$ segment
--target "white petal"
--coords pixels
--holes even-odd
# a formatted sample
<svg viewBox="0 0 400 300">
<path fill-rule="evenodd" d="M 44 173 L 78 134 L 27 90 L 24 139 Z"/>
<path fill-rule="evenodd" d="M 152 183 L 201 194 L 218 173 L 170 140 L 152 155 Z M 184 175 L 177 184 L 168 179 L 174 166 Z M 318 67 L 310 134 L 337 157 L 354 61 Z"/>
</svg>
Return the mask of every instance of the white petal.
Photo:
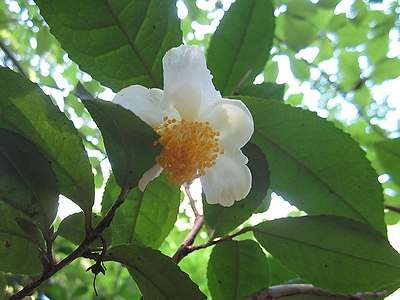
<svg viewBox="0 0 400 300">
<path fill-rule="evenodd" d="M 153 128 L 156 124 L 163 123 L 163 119 L 166 115 L 171 118 L 175 118 L 179 115 L 173 108 L 166 111 L 160 108 L 160 103 L 163 96 L 163 91 L 158 89 L 148 89 L 142 86 L 138 85 L 133 85 L 123 89 L 114 97 L 113 102 L 119 104 L 125 108 L 130 110 Z"/>
<path fill-rule="evenodd" d="M 223 99 L 214 105 L 209 107 L 204 116 L 200 116 L 200 121 L 209 121 L 211 126 L 214 131 L 218 131 L 220 134 L 220 146 L 226 150 L 230 148 L 241 148 L 248 142 L 254 130 L 254 124 L 252 116 L 248 109 L 241 100 L 235 100 Z"/>
<path fill-rule="evenodd" d="M 162 168 L 160 165 L 156 164 L 156 165 L 144 173 L 140 180 L 138 184 L 139 190 L 143 192 L 150 181 L 154 179 L 160 175 L 163 169 Z"/>
<path fill-rule="evenodd" d="M 182 45 L 167 52 L 163 59 L 164 77 L 164 97 L 161 106 L 164 108 L 175 107 L 179 112 L 182 118 L 190 120 L 196 120 L 199 112 L 209 105 L 211 102 L 216 101 L 221 98 L 220 92 L 216 91 L 212 82 L 212 76 L 207 68 L 204 55 L 200 47 L 196 45 L 188 46 Z"/>
<path fill-rule="evenodd" d="M 219 155 L 216 161 L 216 165 L 209 169 L 206 169 L 206 174 L 200 178 L 204 192 L 206 196 L 206 201 L 210 204 L 214 204 L 218 203 L 224 206 L 231 206 L 234 202 L 245 198 L 249 192 L 251 187 L 252 178 L 250 170 L 243 162 L 245 158 L 241 151 L 237 151 L 236 155 L 231 155 L 227 154 Z"/>
</svg>

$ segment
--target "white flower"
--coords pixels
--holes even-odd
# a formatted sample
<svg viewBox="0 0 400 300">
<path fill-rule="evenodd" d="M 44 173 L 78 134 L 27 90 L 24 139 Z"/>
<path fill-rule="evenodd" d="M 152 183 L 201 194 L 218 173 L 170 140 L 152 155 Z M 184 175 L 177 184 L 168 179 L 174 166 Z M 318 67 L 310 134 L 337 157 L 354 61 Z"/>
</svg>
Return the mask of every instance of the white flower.
<svg viewBox="0 0 400 300">
<path fill-rule="evenodd" d="M 206 66 L 206 62 L 200 47 L 182 45 L 168 51 L 163 59 L 164 75 L 164 91 L 157 89 L 148 89 L 139 85 L 134 85 L 120 91 L 112 101 L 130 110 L 138 116 L 155 130 L 161 137 L 154 143 L 163 145 L 162 153 L 156 158 L 157 164 L 143 175 L 139 183 L 139 188 L 142 192 L 148 183 L 162 172 L 166 173 L 168 180 L 172 183 L 181 185 L 200 177 L 203 189 L 208 203 L 213 204 L 218 203 L 224 206 L 230 206 L 236 201 L 243 199 L 248 193 L 251 187 L 251 173 L 246 164 L 248 160 L 240 149 L 249 141 L 254 129 L 252 115 L 242 101 L 222 98 L 219 92 L 215 90 L 210 73 Z"/>
</svg>

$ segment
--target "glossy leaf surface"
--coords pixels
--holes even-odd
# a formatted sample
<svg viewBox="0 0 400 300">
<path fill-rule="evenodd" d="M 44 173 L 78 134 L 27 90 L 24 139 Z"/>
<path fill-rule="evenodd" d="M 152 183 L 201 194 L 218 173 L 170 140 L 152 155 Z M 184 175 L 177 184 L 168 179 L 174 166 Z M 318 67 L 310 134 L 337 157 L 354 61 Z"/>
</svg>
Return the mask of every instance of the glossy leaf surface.
<svg viewBox="0 0 400 300">
<path fill-rule="evenodd" d="M 17 274 L 37 274 L 43 270 L 42 266 L 38 258 L 40 254 L 39 249 L 36 243 L 30 240 L 30 239 L 18 225 L 14 218 L 23 217 L 23 215 L 2 201 L 0 201 L 0 220 L 1 218 L 0 227 L 0 253 L 1 257 L 0 262 L 0 270 L 4 272 L 9 272 Z"/>
<path fill-rule="evenodd" d="M 270 277 L 268 260 L 265 254 L 257 243 L 252 240 L 246 240 L 242 241 L 232 241 L 219 244 L 215 246 L 210 257 L 207 271 L 208 283 L 213 299 L 229 300 L 236 299 L 242 299 L 264 288 L 268 287 Z"/>
<path fill-rule="evenodd" d="M 0 128 L 0 199 L 39 223 L 43 232 L 47 231 L 54 220 L 57 212 L 59 191 L 58 188 L 58 183 L 50 162 L 36 147 L 32 142 L 26 139 L 15 132 L 6 129 Z"/>
<path fill-rule="evenodd" d="M 252 113 L 255 124 L 255 131 L 250 141 L 260 147 L 269 163 L 269 167 L 271 174 L 271 184 L 270 188 L 283 197 L 292 204 L 309 214 L 333 214 L 350 218 L 367 224 L 383 233 L 387 233 L 383 218 L 383 200 L 381 187 L 377 180 L 377 175 L 357 143 L 347 134 L 338 129 L 330 122 L 319 117 L 314 113 L 272 101 L 250 98 L 242 98 Z"/>
<path fill-rule="evenodd" d="M 350 219 L 336 216 L 322 215 L 280 219 L 264 222 L 254 227 L 254 235 L 261 245 L 283 264 L 302 278 L 315 286 L 337 293 L 347 294 L 379 289 L 400 279 L 400 255 L 392 248 L 387 240 L 382 234 L 371 229 L 365 225 Z"/>
<path fill-rule="evenodd" d="M 133 113 L 119 105 L 114 103 L 100 100 L 83 100 L 84 104 L 90 113 L 102 133 L 107 154 L 116 179 L 117 184 L 121 187 L 132 188 L 137 186 L 140 179 L 144 173 L 156 164 L 155 158 L 161 151 L 161 147 L 152 145 L 158 137 L 154 130 Z"/>
<path fill-rule="evenodd" d="M 207 52 L 207 63 L 212 75 L 214 76 L 213 81 L 217 90 L 221 91 L 222 95 L 228 96 L 232 94 L 237 87 L 251 84 L 256 76 L 262 71 L 269 57 L 273 36 L 275 26 L 274 9 L 270 0 L 248 0 L 246 1 L 238 1 L 234 3 L 225 15 L 213 36 Z"/>
<path fill-rule="evenodd" d="M 51 33 L 55 36 L 72 59 L 93 77 L 116 92 L 132 84 L 139 84 L 149 87 L 162 87 L 162 69 L 161 60 L 167 50 L 182 43 L 179 21 L 176 15 L 175 0 L 154 0 L 148 1 L 134 0 L 88 1 L 38 0 L 37 3 L 43 16 L 50 27 Z"/>
<path fill-rule="evenodd" d="M 133 189 L 126 199 L 123 205 L 118 209 L 110 227 L 112 231 L 113 241 L 113 245 L 136 242 L 154 248 L 158 248 L 171 231 L 175 223 L 177 217 L 180 200 L 180 187 L 169 183 L 163 174 L 149 183 L 144 192 L 140 192 L 138 188 Z M 107 184 L 103 200 L 102 209 L 104 215 L 117 198 L 120 190 L 116 184 L 115 179 L 111 176 Z"/>
<path fill-rule="evenodd" d="M 0 98 L 0 127 L 8 129 L 16 132 L 34 144 L 51 163 L 59 184 L 60 193 L 64 195 L 80 206 L 86 213 L 90 213 L 94 200 L 94 188 L 93 177 L 90 164 L 81 139 L 73 125 L 66 117 L 37 86 L 19 74 L 15 73 L 8 69 L 0 68 L 0 87 L 1 91 Z"/>
<path fill-rule="evenodd" d="M 147 299 L 153 299 L 166 300 L 173 299 L 177 300 L 181 299 L 184 300 L 191 299 L 195 300 L 200 299 L 206 299 L 205 295 L 201 293 L 196 284 L 192 282 L 187 274 L 180 270 L 178 266 L 173 263 L 169 257 L 165 256 L 158 251 L 149 248 L 131 245 L 121 245 L 110 248 L 107 253 L 105 260 L 117 261 L 125 265 L 132 277 L 135 281 L 143 295 Z"/>
</svg>

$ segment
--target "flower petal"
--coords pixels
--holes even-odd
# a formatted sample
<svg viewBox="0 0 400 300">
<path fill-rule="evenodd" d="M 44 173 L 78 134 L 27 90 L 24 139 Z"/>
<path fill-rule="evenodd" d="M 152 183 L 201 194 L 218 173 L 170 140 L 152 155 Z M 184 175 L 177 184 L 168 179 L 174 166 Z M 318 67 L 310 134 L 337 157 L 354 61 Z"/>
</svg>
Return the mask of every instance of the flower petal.
<svg viewBox="0 0 400 300">
<path fill-rule="evenodd" d="M 226 153 L 217 157 L 216 164 L 211 168 L 206 170 L 206 174 L 200 178 L 204 192 L 206 196 L 206 201 L 210 204 L 214 204 L 218 203 L 224 206 L 231 206 L 234 202 L 242 199 L 246 197 L 250 190 L 252 181 L 252 176 L 250 170 L 243 162 L 248 160 L 239 149 L 236 153 Z"/>
<path fill-rule="evenodd" d="M 160 175 L 163 169 L 162 169 L 160 165 L 156 164 L 156 165 L 144 173 L 140 180 L 138 184 L 139 190 L 143 192 L 150 181 L 154 179 Z"/>
<path fill-rule="evenodd" d="M 254 125 L 252 116 L 248 109 L 242 101 L 238 100 L 222 99 L 215 104 L 209 107 L 207 111 L 204 112 L 205 116 L 200 116 L 200 121 L 208 121 L 213 130 L 219 132 L 220 146 L 222 148 L 226 151 L 230 148 L 241 148 L 248 142 L 254 130 Z"/>
<path fill-rule="evenodd" d="M 157 124 L 162 123 L 165 116 L 172 118 L 179 116 L 175 109 L 163 110 L 160 107 L 160 103 L 163 96 L 163 91 L 159 89 L 148 89 L 142 86 L 138 85 L 133 85 L 123 89 L 114 97 L 113 102 L 119 104 L 125 108 L 130 110 L 136 115 L 153 128 Z"/>
<path fill-rule="evenodd" d="M 179 112 L 182 118 L 192 121 L 198 119 L 198 113 L 207 107 L 211 102 L 221 99 L 220 93 L 216 91 L 212 82 L 212 76 L 207 68 L 204 55 L 200 47 L 196 45 L 188 46 L 182 45 L 167 52 L 163 59 L 164 75 L 164 97 L 161 106 L 164 108 L 175 107 Z"/>
</svg>

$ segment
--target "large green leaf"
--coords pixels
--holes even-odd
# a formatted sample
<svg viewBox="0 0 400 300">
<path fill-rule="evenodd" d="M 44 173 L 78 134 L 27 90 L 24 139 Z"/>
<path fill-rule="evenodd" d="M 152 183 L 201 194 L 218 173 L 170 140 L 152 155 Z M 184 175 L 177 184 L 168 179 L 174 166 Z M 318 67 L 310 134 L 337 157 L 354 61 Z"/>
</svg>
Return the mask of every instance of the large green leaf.
<svg viewBox="0 0 400 300">
<path fill-rule="evenodd" d="M 37 0 L 36 2 L 52 33 L 59 41 L 68 54 L 81 68 L 103 84 L 116 91 L 132 84 L 139 84 L 149 87 L 162 87 L 162 69 L 161 60 L 167 50 L 182 43 L 182 38 L 174 0 L 151 0 L 147 1 L 137 0 L 89 0 L 85 1 L 73 0 L 68 1 L 60 0 Z"/>
<path fill-rule="evenodd" d="M 245 80 L 245 86 L 251 84 L 256 76 L 262 71 L 268 59 L 274 34 L 274 9 L 270 0 L 249 0 L 245 1 L 236 1 L 226 13 L 211 40 L 207 53 L 207 63 L 211 72 L 214 76 L 213 81 L 217 89 L 224 95 L 230 95 L 244 78 Z"/>
<path fill-rule="evenodd" d="M 310 214 L 332 214 L 351 218 L 369 225 L 386 235 L 386 229 L 383 217 L 383 199 L 381 187 L 377 180 L 377 176 L 359 145 L 347 134 L 338 129 L 330 122 L 317 116 L 315 113 L 272 101 L 250 98 L 242 98 L 252 113 L 255 124 L 255 131 L 250 141 L 258 145 L 264 153 L 268 161 L 271 175 L 271 184 L 270 188 L 294 205 Z"/>
<path fill-rule="evenodd" d="M 0 264 L 0 270 L 4 272 L 8 272 L 16 274 L 36 274 L 42 271 L 43 269 L 39 259 L 40 253 L 37 244 L 27 236 L 14 219 L 24 216 L 20 212 L 16 211 L 7 204 L 0 200 L 0 257 L 1 255 Z"/>
<path fill-rule="evenodd" d="M 126 267 L 138 286 L 145 299 L 170 300 L 185 300 L 189 299 L 193 300 L 202 299 L 206 299 L 205 295 L 201 293 L 196 284 L 192 282 L 187 274 L 180 270 L 180 268 L 172 262 L 170 258 L 153 249 L 131 245 L 121 245 L 109 248 L 105 260 L 108 261 L 116 261 L 121 263 Z"/>
<path fill-rule="evenodd" d="M 52 168 L 51 162 L 40 152 L 33 143 L 16 133 L 0 127 L 0 199 L 39 223 L 43 232 L 47 232 L 54 220 L 57 212 L 59 192 L 57 180 Z"/>
<path fill-rule="evenodd" d="M 377 158 L 380 164 L 387 173 L 391 175 L 393 181 L 400 187 L 400 138 L 395 139 L 383 141 L 375 143 L 374 146 L 376 152 Z"/>
<path fill-rule="evenodd" d="M 270 276 L 268 260 L 265 254 L 259 245 L 252 240 L 246 240 L 242 241 L 232 241 L 219 244 L 215 246 L 210 257 L 207 270 L 208 285 L 213 299 L 225 300 L 242 299 L 264 288 L 268 287 Z"/>
<path fill-rule="evenodd" d="M 331 291 L 335 293 L 351 294 L 374 290 L 400 280 L 400 256 L 390 245 L 386 238 L 380 233 L 363 224 L 350 219 L 336 216 L 322 215 L 280 219 L 262 223 L 254 227 L 254 235 L 261 245 L 283 264 L 302 278 L 314 285 Z"/>
<path fill-rule="evenodd" d="M 155 158 L 161 151 L 161 145 L 153 146 L 158 137 L 155 131 L 132 112 L 115 103 L 99 100 L 82 100 L 88 110 L 102 133 L 107 154 L 116 179 L 117 184 L 121 187 L 132 188 L 137 186 L 140 179 L 144 173 L 156 164 Z"/>
<path fill-rule="evenodd" d="M 90 214 L 94 199 L 94 183 L 90 164 L 81 139 L 73 125 L 66 117 L 37 86 L 21 75 L 4 68 L 0 68 L 0 127 L 15 131 L 33 143 L 51 162 L 59 183 L 60 193 L 64 195 L 80 206 L 86 213 Z"/>
<path fill-rule="evenodd" d="M 114 245 L 119 244 L 137 242 L 150 247 L 158 248 L 171 231 L 175 223 L 179 209 L 180 199 L 180 187 L 169 183 L 164 174 L 158 177 L 149 183 L 144 192 L 140 192 L 138 188 L 133 189 L 126 199 L 123 205 L 118 209 L 110 226 L 112 231 L 113 241 Z M 118 196 L 120 190 L 116 184 L 112 175 L 107 183 L 102 204 L 102 211 L 104 215 Z"/>
<path fill-rule="evenodd" d="M 269 178 L 268 162 L 266 161 L 265 156 L 257 145 L 250 143 L 248 143 L 242 150 L 249 160 L 248 165 L 252 174 L 252 186 L 248 196 L 241 200 L 236 202 L 231 207 L 226 207 L 216 204 L 210 205 L 203 198 L 203 206 L 206 229 L 211 239 L 217 237 L 225 235 L 247 220 L 261 204 L 267 193 L 270 181 Z"/>
</svg>

